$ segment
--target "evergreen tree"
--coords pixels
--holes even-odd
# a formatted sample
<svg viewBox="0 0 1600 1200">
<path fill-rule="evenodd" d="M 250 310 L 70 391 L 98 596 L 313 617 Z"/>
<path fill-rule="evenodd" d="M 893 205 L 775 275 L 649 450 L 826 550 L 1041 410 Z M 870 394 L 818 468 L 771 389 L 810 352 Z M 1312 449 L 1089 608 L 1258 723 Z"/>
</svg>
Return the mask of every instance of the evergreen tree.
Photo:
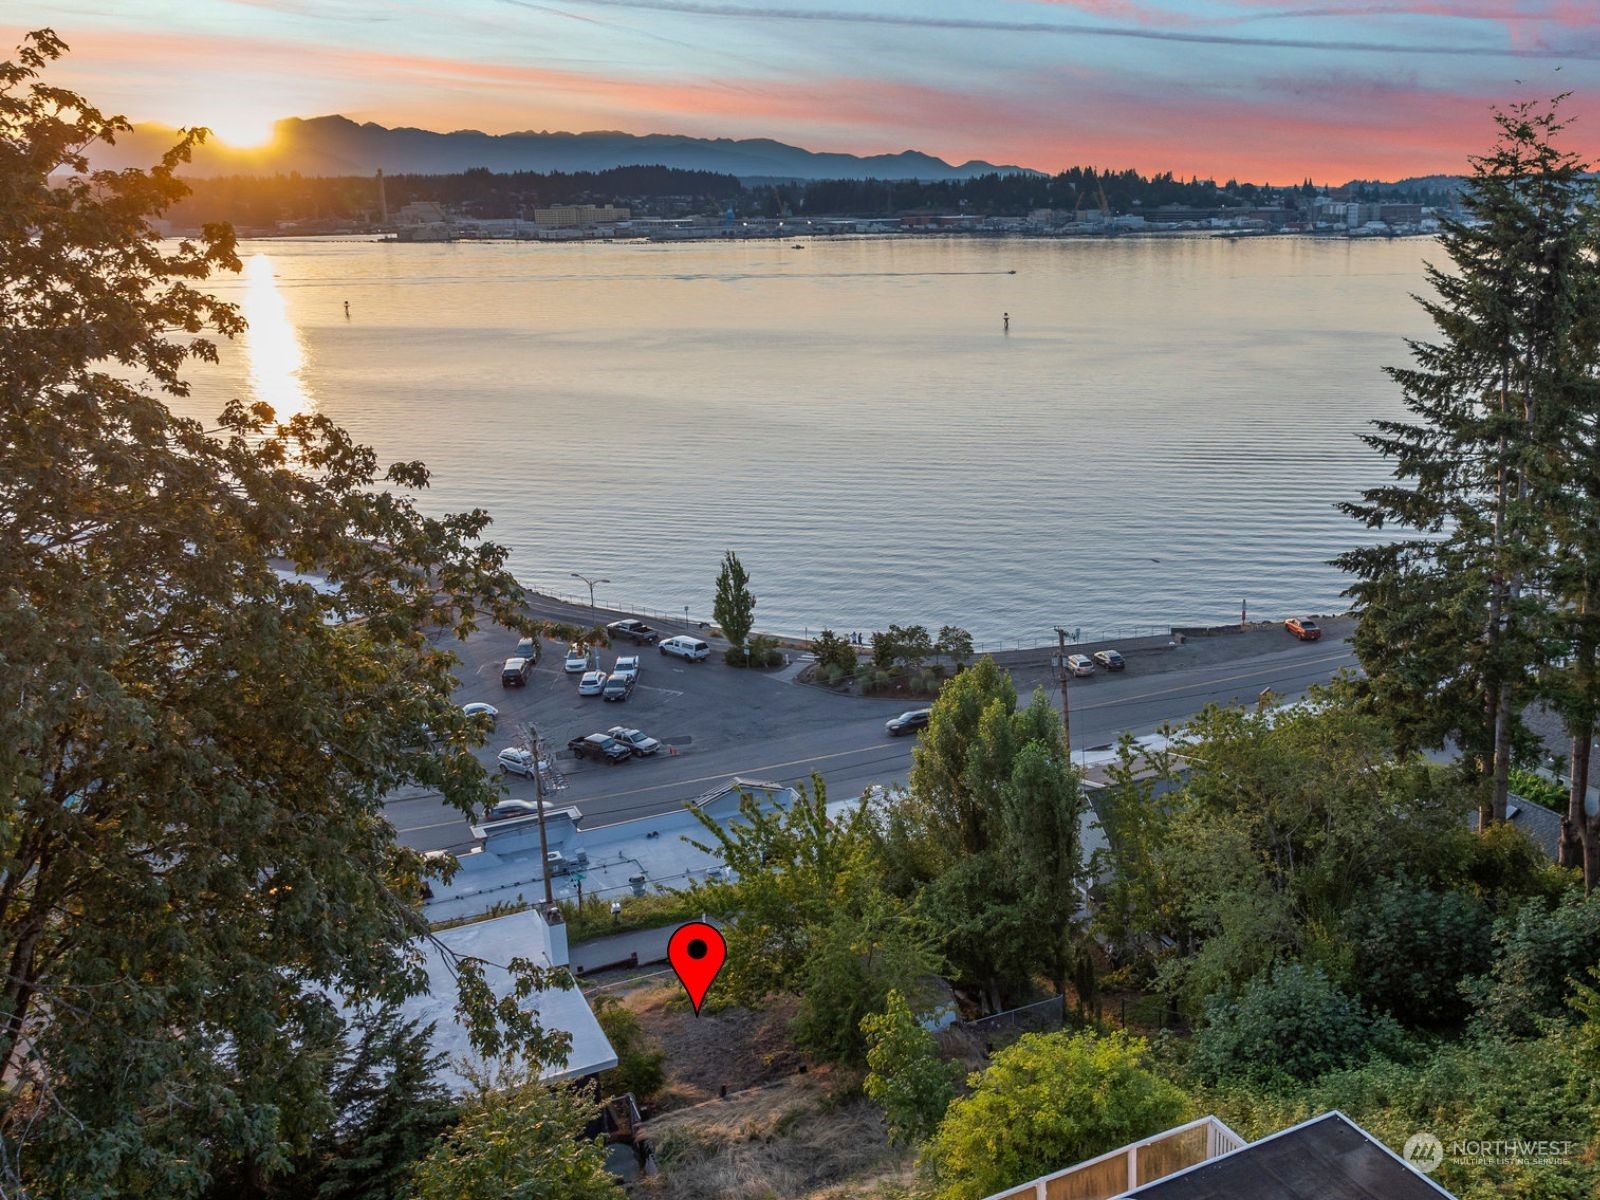
<svg viewBox="0 0 1600 1200">
<path fill-rule="evenodd" d="M 1563 127 L 1554 102 L 1543 110 L 1527 103 L 1496 114 L 1500 137 L 1490 153 L 1473 159 L 1462 220 L 1447 222 L 1440 240 L 1456 269 L 1426 271 L 1437 298 L 1420 301 L 1438 329 L 1438 341 L 1411 343 L 1414 365 L 1387 371 L 1403 390 L 1410 419 L 1378 422 L 1364 441 L 1394 463 L 1395 480 L 1342 507 L 1371 528 L 1401 527 L 1408 537 L 1341 555 L 1338 564 L 1359 578 L 1348 590 L 1362 619 L 1354 642 L 1378 706 L 1392 717 L 1404 747 L 1456 743 L 1481 792 L 1482 821 L 1505 819 L 1508 774 L 1519 744 L 1528 740 L 1520 715 L 1534 691 L 1535 671 L 1551 653 L 1549 609 L 1543 594 L 1550 577 L 1555 526 L 1562 508 L 1561 451 L 1570 425 L 1586 419 L 1584 389 L 1574 385 L 1595 368 L 1594 292 L 1584 260 L 1593 240 L 1591 210 L 1575 203 L 1582 163 L 1553 143 Z"/>
</svg>

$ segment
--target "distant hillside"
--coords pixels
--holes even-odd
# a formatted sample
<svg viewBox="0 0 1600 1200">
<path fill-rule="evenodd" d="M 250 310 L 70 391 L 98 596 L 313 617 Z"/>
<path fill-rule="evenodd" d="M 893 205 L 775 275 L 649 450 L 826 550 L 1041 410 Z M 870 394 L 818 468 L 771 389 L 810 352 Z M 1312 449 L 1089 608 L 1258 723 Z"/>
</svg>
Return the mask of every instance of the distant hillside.
<svg viewBox="0 0 1600 1200">
<path fill-rule="evenodd" d="M 271 147 L 243 152 L 213 143 L 200 151 L 188 173 L 199 176 L 290 173 L 314 176 L 369 175 L 380 168 L 387 174 L 452 174 L 482 167 L 497 172 L 529 171 L 548 172 L 601 171 L 620 166 L 656 165 L 752 178 L 799 180 L 833 179 L 956 180 L 992 173 L 1025 173 L 1021 167 L 976 161 L 955 165 L 917 151 L 871 156 L 814 152 L 768 139 L 710 139 L 673 135 L 634 135 L 618 132 L 563 133 L 527 132 L 493 135 L 471 130 L 445 133 L 358 123 L 341 116 L 279 121 Z M 93 157 L 97 167 L 149 166 L 176 135 L 170 128 L 142 125 L 113 147 L 99 149 Z"/>
</svg>

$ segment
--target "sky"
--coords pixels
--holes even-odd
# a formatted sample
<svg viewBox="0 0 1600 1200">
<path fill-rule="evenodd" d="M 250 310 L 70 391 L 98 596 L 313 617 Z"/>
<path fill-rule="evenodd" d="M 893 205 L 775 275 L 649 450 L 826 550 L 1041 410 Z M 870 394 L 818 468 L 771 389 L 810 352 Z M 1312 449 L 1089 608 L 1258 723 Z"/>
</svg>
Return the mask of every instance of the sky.
<svg viewBox="0 0 1600 1200">
<path fill-rule="evenodd" d="M 1491 107 L 1571 90 L 1572 148 L 1600 158 L 1600 0 L 816 0 L 267 0 L 0 0 L 0 23 L 13 46 L 27 29 L 51 26 L 72 48 L 51 79 L 137 122 L 210 126 L 224 141 L 242 148 L 265 141 L 275 118 L 339 113 L 358 120 L 431 129 L 616 131 L 778 139 L 815 150 L 878 153 L 917 149 L 959 163 L 973 158 L 1052 171 L 1075 165 L 1280 183 L 1454 173 L 1492 141 Z"/>
</svg>

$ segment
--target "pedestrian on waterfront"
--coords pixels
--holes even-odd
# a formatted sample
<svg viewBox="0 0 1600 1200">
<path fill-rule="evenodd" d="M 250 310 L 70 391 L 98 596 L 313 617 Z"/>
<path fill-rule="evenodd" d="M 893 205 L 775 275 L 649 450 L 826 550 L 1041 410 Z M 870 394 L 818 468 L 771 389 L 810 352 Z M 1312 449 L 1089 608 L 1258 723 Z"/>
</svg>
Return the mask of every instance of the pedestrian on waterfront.
<svg viewBox="0 0 1600 1200">
<path fill-rule="evenodd" d="M 348 320 L 350 316 L 350 304 L 347 299 L 344 303 L 344 314 Z"/>
<path fill-rule="evenodd" d="M 1003 331 L 1009 332 L 1009 313 L 1005 312 L 1003 315 Z"/>
</svg>

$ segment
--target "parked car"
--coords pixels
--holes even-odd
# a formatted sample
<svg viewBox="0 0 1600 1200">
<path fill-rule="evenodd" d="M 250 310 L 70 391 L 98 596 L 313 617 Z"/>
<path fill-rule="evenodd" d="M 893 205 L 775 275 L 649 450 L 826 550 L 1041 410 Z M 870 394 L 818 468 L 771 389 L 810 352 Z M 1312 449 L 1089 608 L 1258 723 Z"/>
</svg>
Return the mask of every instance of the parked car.
<svg viewBox="0 0 1600 1200">
<path fill-rule="evenodd" d="M 1319 640 L 1323 632 L 1313 619 L 1305 618 L 1290 618 L 1285 623 L 1286 630 L 1301 640 Z"/>
<path fill-rule="evenodd" d="M 1087 655 L 1077 654 L 1067 655 L 1065 660 L 1067 669 L 1073 676 L 1089 676 L 1094 674 L 1095 669 L 1093 661 Z"/>
<path fill-rule="evenodd" d="M 630 675 L 619 675 L 614 673 L 605 679 L 601 692 L 603 700 L 609 702 L 616 702 L 625 701 L 630 696 L 634 686 L 634 678 Z"/>
<path fill-rule="evenodd" d="M 897 736 L 926 727 L 931 717 L 931 709 L 923 708 L 904 712 L 888 720 L 884 726 L 891 736 Z"/>
<path fill-rule="evenodd" d="M 462 706 L 463 714 L 470 720 L 484 720 L 492 731 L 496 726 L 499 713 L 495 706 L 482 702 L 472 702 Z"/>
<path fill-rule="evenodd" d="M 524 637 L 518 643 L 513 656 L 525 658 L 535 664 L 539 661 L 541 650 L 540 642 L 532 637 Z"/>
<path fill-rule="evenodd" d="M 1092 655 L 1094 663 L 1110 671 L 1120 671 L 1126 668 L 1126 660 L 1117 650 L 1101 650 Z"/>
<path fill-rule="evenodd" d="M 615 640 L 626 638 L 639 645 L 656 644 L 659 638 L 659 634 L 643 622 L 633 619 L 624 619 L 610 623 L 606 627 L 608 634 Z"/>
<path fill-rule="evenodd" d="M 636 681 L 641 667 L 641 658 L 636 655 L 618 657 L 611 673 L 613 679 L 623 675 L 631 681 Z"/>
<path fill-rule="evenodd" d="M 568 748 L 577 759 L 593 758 L 598 760 L 603 759 L 614 765 L 634 757 L 631 748 L 607 734 L 595 733 L 572 739 L 568 744 Z"/>
<path fill-rule="evenodd" d="M 506 660 L 502 667 L 501 682 L 503 687 L 517 687 L 526 686 L 531 676 L 534 662 L 530 659 L 513 657 Z"/>
<path fill-rule="evenodd" d="M 569 647 L 566 653 L 564 664 L 564 672 L 569 674 L 586 672 L 591 669 L 590 656 L 586 647 L 574 644 Z"/>
<path fill-rule="evenodd" d="M 588 671 L 580 679 L 578 692 L 580 696 L 593 696 L 602 695 L 608 678 L 606 672 L 596 671 Z"/>
<path fill-rule="evenodd" d="M 668 638 L 660 642 L 658 648 L 663 655 L 671 655 L 693 662 L 703 662 L 709 657 L 710 649 L 707 643 L 698 639 L 681 635 Z"/>
<path fill-rule="evenodd" d="M 503 799 L 491 807 L 484 818 L 489 821 L 501 820 L 516 817 L 537 815 L 539 808 L 538 802 L 516 799 Z"/>
<path fill-rule="evenodd" d="M 608 736 L 629 747 L 633 754 L 640 757 L 654 755 L 659 751 L 661 744 L 658 740 L 645 734 L 641 730 L 619 726 L 615 726 L 607 730 Z"/>
<path fill-rule="evenodd" d="M 497 756 L 497 763 L 502 770 L 508 773 L 531 777 L 533 773 L 533 754 L 529 750 L 517 748 L 507 748 L 500 751 Z M 547 769 L 549 765 L 547 760 L 541 765 Z"/>
</svg>

